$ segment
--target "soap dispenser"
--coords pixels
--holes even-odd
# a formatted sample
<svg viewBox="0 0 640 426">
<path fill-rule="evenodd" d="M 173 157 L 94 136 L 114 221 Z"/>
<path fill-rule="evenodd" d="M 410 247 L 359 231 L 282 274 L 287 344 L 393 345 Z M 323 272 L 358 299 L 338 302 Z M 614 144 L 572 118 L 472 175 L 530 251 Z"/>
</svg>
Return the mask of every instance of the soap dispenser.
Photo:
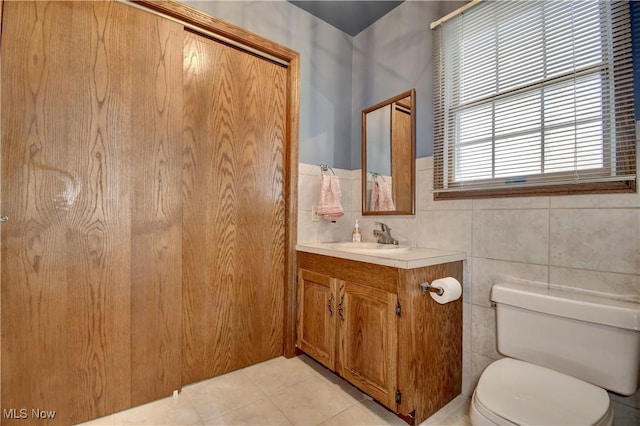
<svg viewBox="0 0 640 426">
<path fill-rule="evenodd" d="M 359 221 L 357 220 L 356 219 L 354 228 L 352 232 L 352 242 L 361 242 L 362 236 L 359 226 Z"/>
</svg>

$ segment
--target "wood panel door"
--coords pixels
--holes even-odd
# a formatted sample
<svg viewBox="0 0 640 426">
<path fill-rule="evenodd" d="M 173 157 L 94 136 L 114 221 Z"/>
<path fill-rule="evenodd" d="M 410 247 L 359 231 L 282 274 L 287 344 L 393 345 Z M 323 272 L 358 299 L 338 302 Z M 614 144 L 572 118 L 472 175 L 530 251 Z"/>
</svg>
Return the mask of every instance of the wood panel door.
<svg viewBox="0 0 640 426">
<path fill-rule="evenodd" d="M 285 267 L 284 147 L 287 113 L 287 68 L 246 52 L 192 33 L 185 33 L 184 54 L 184 93 L 185 105 L 183 217 L 183 329 L 184 383 L 190 383 L 273 358 L 283 353 L 283 330 Z"/>
<path fill-rule="evenodd" d="M 298 274 L 297 347 L 311 356 L 316 360 L 331 370 L 335 370 L 336 338 L 336 330 L 338 314 L 338 307 L 337 280 L 325 275 L 301 269 Z"/>
<path fill-rule="evenodd" d="M 402 101 L 391 103 L 391 157 L 393 176 L 393 199 L 397 210 L 404 212 L 412 212 L 414 211 L 413 168 L 407 166 L 406 161 L 414 159 L 413 148 L 414 144 L 412 140 L 413 131 L 412 130 L 413 122 L 411 110 L 412 106 L 409 104 L 409 110 L 403 107 Z"/>
<path fill-rule="evenodd" d="M 338 374 L 392 410 L 396 411 L 397 355 L 397 318 L 396 314 L 397 294 L 347 281 L 343 281 L 338 305 L 339 323 Z"/>
<path fill-rule="evenodd" d="M 182 87 L 173 88 L 182 76 L 182 27 L 116 2 L 5 2 L 2 19 L 1 213 L 10 219 L 2 225 L 1 293 L 2 424 L 23 424 L 21 413 L 11 410 L 26 408 L 27 424 L 35 423 L 32 409 L 56 413 L 48 424 L 71 424 L 111 413 L 160 396 L 180 387 L 180 350 L 171 343 L 180 338 L 181 256 L 181 183 Z"/>
</svg>

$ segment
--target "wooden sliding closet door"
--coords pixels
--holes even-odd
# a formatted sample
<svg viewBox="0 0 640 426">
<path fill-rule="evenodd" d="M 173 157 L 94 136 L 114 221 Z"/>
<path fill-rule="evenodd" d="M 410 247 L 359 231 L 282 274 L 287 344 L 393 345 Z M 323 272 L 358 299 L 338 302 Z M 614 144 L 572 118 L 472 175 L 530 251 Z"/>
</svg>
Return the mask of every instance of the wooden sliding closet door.
<svg viewBox="0 0 640 426">
<path fill-rule="evenodd" d="M 46 424 L 71 424 L 117 411 L 167 394 L 180 387 L 180 337 L 181 255 L 182 39 L 182 27 L 122 4 L 107 2 L 5 2 L 2 19 L 2 97 L 1 182 L 2 212 L 10 220 L 2 225 L 1 305 L 1 424 L 35 424 L 34 410 L 55 411 L 55 419 Z M 23 408 L 29 421 L 20 420 Z"/>
<path fill-rule="evenodd" d="M 132 388 L 131 405 L 137 405 L 171 395 L 173 391 L 182 388 L 181 374 L 182 358 L 181 350 L 182 242 L 182 125 L 183 103 L 182 81 L 183 27 L 177 23 L 128 7 L 135 18 L 129 28 L 129 44 L 124 48 L 130 51 L 132 77 L 131 118 L 126 124 L 131 130 L 131 191 L 128 195 L 131 199 L 131 232 L 132 242 L 131 265 L 131 376 Z"/>
<path fill-rule="evenodd" d="M 275 357 L 283 353 L 283 307 L 285 272 L 285 243 L 284 156 L 287 80 L 286 68 L 230 46 L 186 32 L 184 49 L 185 153 L 183 215 L 183 373 L 184 383 L 197 381 Z"/>
</svg>

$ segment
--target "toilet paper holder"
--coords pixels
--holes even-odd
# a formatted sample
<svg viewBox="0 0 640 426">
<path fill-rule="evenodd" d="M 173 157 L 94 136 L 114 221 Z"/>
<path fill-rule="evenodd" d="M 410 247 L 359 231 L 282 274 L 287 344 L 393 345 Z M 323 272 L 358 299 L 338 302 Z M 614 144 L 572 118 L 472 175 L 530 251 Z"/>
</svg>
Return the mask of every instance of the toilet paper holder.
<svg viewBox="0 0 640 426">
<path fill-rule="evenodd" d="M 444 292 L 444 289 L 440 287 L 430 285 L 429 283 L 425 282 L 426 283 L 421 283 L 420 286 L 422 293 L 426 293 L 430 292 L 435 293 L 440 296 L 442 296 Z"/>
</svg>

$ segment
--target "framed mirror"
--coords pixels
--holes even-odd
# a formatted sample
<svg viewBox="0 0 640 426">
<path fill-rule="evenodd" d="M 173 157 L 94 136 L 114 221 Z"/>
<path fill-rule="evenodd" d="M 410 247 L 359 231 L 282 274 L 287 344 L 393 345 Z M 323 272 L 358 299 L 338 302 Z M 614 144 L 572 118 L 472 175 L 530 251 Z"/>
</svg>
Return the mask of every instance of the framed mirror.
<svg viewBox="0 0 640 426">
<path fill-rule="evenodd" d="M 415 88 L 398 95 L 363 110 L 362 116 L 362 215 L 413 215 L 415 211 Z"/>
</svg>

